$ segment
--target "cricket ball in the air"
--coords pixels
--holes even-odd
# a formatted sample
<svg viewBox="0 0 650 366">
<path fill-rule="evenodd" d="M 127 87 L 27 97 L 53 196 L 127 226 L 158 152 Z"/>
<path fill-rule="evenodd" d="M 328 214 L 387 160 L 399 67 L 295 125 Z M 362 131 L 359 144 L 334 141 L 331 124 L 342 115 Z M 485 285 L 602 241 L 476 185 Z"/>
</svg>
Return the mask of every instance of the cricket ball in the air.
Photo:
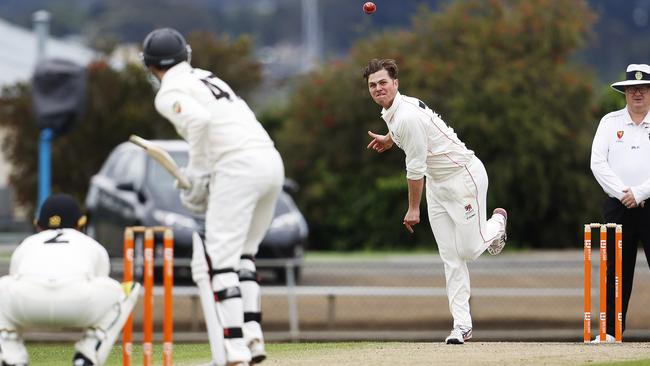
<svg viewBox="0 0 650 366">
<path fill-rule="evenodd" d="M 369 2 L 364 3 L 363 8 L 364 12 L 368 14 L 374 13 L 376 11 L 376 7 L 375 3 L 369 1 Z"/>
</svg>

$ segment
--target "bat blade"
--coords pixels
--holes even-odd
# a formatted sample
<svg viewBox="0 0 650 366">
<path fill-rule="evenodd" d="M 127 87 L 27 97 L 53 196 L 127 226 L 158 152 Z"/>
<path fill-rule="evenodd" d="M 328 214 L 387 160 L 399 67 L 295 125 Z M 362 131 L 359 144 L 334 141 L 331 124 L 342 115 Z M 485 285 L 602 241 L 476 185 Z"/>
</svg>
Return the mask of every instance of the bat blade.
<svg viewBox="0 0 650 366">
<path fill-rule="evenodd" d="M 191 184 L 187 177 L 183 175 L 180 169 L 169 153 L 156 144 L 150 141 L 135 135 L 130 135 L 129 141 L 143 148 L 146 152 L 164 168 L 177 179 L 181 188 L 186 189 L 190 188 Z"/>
</svg>

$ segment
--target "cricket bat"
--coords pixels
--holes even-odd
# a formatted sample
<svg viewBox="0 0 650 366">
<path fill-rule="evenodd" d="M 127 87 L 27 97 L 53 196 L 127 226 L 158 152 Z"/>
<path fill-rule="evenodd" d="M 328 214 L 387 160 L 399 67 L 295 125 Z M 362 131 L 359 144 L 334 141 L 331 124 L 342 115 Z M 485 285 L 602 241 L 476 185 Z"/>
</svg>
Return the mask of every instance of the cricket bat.
<svg viewBox="0 0 650 366">
<path fill-rule="evenodd" d="M 136 135 L 130 135 L 129 141 L 143 148 L 147 153 L 149 155 L 178 180 L 180 188 L 189 189 L 191 185 L 189 180 L 182 173 L 180 169 L 169 153 L 154 143 Z"/>
</svg>

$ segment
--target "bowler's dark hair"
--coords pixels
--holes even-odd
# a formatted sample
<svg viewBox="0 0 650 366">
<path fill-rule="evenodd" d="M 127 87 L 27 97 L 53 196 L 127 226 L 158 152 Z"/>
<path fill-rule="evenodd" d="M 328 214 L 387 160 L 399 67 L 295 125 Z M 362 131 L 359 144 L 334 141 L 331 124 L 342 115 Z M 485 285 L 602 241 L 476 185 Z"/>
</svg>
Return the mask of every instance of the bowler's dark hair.
<svg viewBox="0 0 650 366">
<path fill-rule="evenodd" d="M 371 59 L 366 66 L 363 71 L 363 76 L 366 81 L 367 82 L 370 75 L 383 69 L 387 71 L 389 75 L 392 79 L 397 79 L 398 75 L 398 68 L 395 60 L 391 59 Z"/>
</svg>

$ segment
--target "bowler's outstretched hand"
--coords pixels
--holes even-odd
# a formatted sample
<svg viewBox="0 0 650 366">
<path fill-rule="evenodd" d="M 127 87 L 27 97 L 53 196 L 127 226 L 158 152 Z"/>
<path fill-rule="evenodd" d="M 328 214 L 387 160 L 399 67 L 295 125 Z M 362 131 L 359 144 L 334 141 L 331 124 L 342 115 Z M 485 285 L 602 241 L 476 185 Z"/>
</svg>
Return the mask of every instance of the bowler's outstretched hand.
<svg viewBox="0 0 650 366">
<path fill-rule="evenodd" d="M 373 138 L 369 144 L 368 144 L 367 148 L 372 149 L 380 153 L 381 153 L 393 147 L 393 141 L 389 134 L 383 135 L 376 134 L 368 130 L 368 135 Z"/>
</svg>

